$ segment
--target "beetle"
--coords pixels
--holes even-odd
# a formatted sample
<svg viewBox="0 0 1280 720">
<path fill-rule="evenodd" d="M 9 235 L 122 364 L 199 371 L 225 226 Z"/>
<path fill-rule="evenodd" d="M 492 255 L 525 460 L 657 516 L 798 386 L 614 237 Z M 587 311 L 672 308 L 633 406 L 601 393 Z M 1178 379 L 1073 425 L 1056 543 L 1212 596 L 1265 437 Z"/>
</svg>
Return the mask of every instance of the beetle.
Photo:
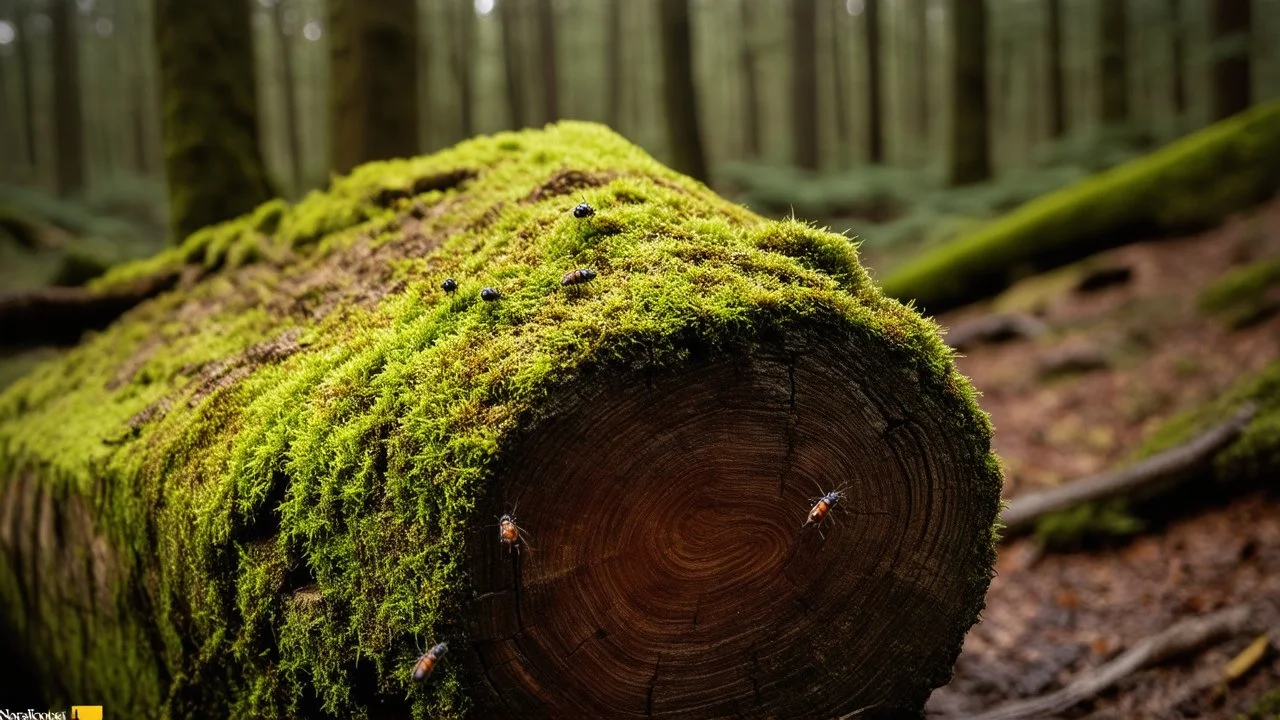
<svg viewBox="0 0 1280 720">
<path fill-rule="evenodd" d="M 485 287 L 480 292 L 481 299 L 487 302 L 492 302 L 497 300 L 501 297 L 499 291 L 491 287 Z"/>
<path fill-rule="evenodd" d="M 804 524 L 802 525 L 801 530 L 811 525 L 818 526 L 823 522 L 833 509 L 844 497 L 844 491 L 844 489 L 827 492 L 816 500 L 810 511 Z M 821 536 L 820 528 L 819 532 Z"/>
<path fill-rule="evenodd" d="M 440 642 L 432 647 L 417 660 L 412 672 L 412 678 L 414 682 L 420 682 L 424 681 L 430 677 L 439 661 L 446 653 L 448 648 L 446 642 Z"/>
<path fill-rule="evenodd" d="M 562 286 L 569 286 L 583 284 L 595 279 L 597 275 L 595 271 L 585 268 L 574 270 L 567 273 L 562 277 L 561 282 Z"/>
<path fill-rule="evenodd" d="M 499 537 L 501 544 L 519 553 L 521 545 L 527 545 L 526 534 L 515 522 L 514 508 L 511 513 L 504 514 L 499 521 Z"/>
<path fill-rule="evenodd" d="M 573 208 L 573 214 L 575 218 L 582 219 L 589 217 L 595 214 L 595 209 L 590 205 L 585 202 L 581 202 Z"/>
<path fill-rule="evenodd" d="M 441 287 L 446 293 L 451 294 L 457 291 L 458 285 L 455 279 L 451 278 L 446 278 L 441 285 Z"/>
</svg>

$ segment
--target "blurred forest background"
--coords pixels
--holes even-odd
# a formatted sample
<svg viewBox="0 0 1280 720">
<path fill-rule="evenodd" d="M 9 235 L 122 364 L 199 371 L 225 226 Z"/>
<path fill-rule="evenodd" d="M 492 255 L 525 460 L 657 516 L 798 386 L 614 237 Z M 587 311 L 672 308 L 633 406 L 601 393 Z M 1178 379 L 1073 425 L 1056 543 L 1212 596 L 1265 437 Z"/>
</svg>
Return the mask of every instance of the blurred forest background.
<svg viewBox="0 0 1280 720">
<path fill-rule="evenodd" d="M 252 165 L 260 154 L 270 186 L 238 214 L 272 194 L 295 199 L 360 161 L 440 149 L 472 135 L 572 118 L 605 122 L 667 163 L 766 214 L 795 214 L 860 234 L 873 267 L 945 240 L 986 219 L 1280 93 L 1280 21 L 1280 0 L 398 0 L 365 5 L 319 0 L 251 0 L 231 23 L 249 22 L 249 35 L 174 42 L 195 72 L 253 85 L 256 99 L 241 122 L 255 128 L 259 147 L 239 150 Z M 3 248 L 5 288 L 79 283 L 115 261 L 150 253 L 170 236 L 222 217 L 173 218 L 166 197 L 157 13 L 201 19 L 209 4 L 137 0 L 0 0 L 0 203 L 70 232 L 79 241 L 53 258 Z M 381 33 L 378 50 L 367 53 L 341 39 L 363 27 Z M 251 56 L 252 68 L 226 67 Z"/>
</svg>

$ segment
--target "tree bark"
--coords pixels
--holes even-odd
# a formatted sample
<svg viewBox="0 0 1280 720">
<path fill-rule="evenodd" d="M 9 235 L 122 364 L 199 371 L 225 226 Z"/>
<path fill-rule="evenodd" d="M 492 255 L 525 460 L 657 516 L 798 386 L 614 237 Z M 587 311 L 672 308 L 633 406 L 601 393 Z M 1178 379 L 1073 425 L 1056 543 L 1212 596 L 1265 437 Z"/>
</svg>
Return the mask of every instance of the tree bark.
<svg viewBox="0 0 1280 720">
<path fill-rule="evenodd" d="M 85 146 L 79 66 L 79 27 L 75 0 L 52 0 L 52 35 L 54 111 L 57 192 L 62 195 L 71 195 L 83 190 L 85 183 Z"/>
<path fill-rule="evenodd" d="M 762 152 L 762 144 L 760 114 L 760 96 L 757 55 L 755 43 L 756 23 L 756 4 L 759 0 L 739 0 L 743 38 L 740 57 L 740 68 L 744 89 L 742 114 L 746 139 L 746 151 L 749 158 L 758 159 Z"/>
<path fill-rule="evenodd" d="M 689 0 L 661 0 L 661 28 L 663 87 L 666 122 L 674 169 L 704 181 L 708 178 L 699 124 L 698 102 L 693 73 L 692 46 L 689 7 Z"/>
<path fill-rule="evenodd" d="M 1212 30 L 1215 60 L 1212 68 L 1211 105 L 1212 117 L 1216 120 L 1223 119 L 1246 109 L 1250 103 L 1252 80 L 1249 41 L 1251 4 L 1250 0 L 1218 0 L 1212 3 Z"/>
<path fill-rule="evenodd" d="M 521 58 L 521 46 L 520 37 L 521 19 L 520 0 L 503 0 L 498 10 L 502 17 L 502 64 L 507 94 L 507 107 L 511 115 L 511 126 L 517 128 L 525 127 L 528 123 L 525 107 L 524 80 L 520 74 Z"/>
<path fill-rule="evenodd" d="M 1100 22 L 1100 73 L 1099 80 L 1101 121 L 1105 124 L 1120 124 L 1129 121 L 1128 67 L 1129 63 L 1128 21 L 1127 0 L 1107 0 L 1101 3 Z"/>
<path fill-rule="evenodd" d="M 791 100 L 794 161 L 798 167 L 814 171 L 820 167 L 817 72 L 817 0 L 795 0 L 792 4 L 792 57 Z"/>
<path fill-rule="evenodd" d="M 931 88 L 929 78 L 930 56 L 930 36 L 928 26 L 928 0 L 914 0 L 911 10 L 916 47 L 914 55 L 915 63 L 915 75 L 914 80 L 917 104 L 916 113 L 916 132 L 925 149 L 925 158 L 929 159 L 930 115 Z"/>
<path fill-rule="evenodd" d="M 951 92 L 952 120 L 949 141 L 947 178 L 950 185 L 957 186 L 985 181 L 991 176 L 986 62 L 987 56 L 987 24 L 985 0 L 951 0 L 949 21 L 953 37 L 953 52 Z"/>
<path fill-rule="evenodd" d="M 882 164 L 885 157 L 883 131 L 882 53 L 881 45 L 880 8 L 879 0 L 864 0 L 865 43 L 868 93 L 866 110 L 868 126 L 868 161 L 872 164 Z"/>
<path fill-rule="evenodd" d="M 416 0 L 385 0 L 375 3 L 364 0 L 331 0 L 329 25 L 331 56 L 331 128 L 332 160 L 335 170 L 342 172 L 369 161 L 413 156 L 419 148 L 419 127 L 417 9 Z"/>
<path fill-rule="evenodd" d="M 1051 138 L 1060 138 L 1066 133 L 1065 89 L 1063 70 L 1062 19 L 1062 0 L 1047 0 L 1048 66 L 1048 82 L 1050 133 Z"/>
<path fill-rule="evenodd" d="M 240 215 L 272 197 L 260 148 L 249 10 L 248 3 L 230 2 L 206 6 L 193 4 L 185 0 L 156 0 L 155 28 L 159 62 L 165 163 L 169 187 L 172 239 L 177 243 L 200 228 Z"/>
<path fill-rule="evenodd" d="M 552 122 L 560 118 L 559 93 L 559 80 L 555 17 L 554 12 L 553 0 L 534 0 L 536 14 L 539 57 L 539 67 L 542 79 L 541 96 L 544 122 Z"/>
<path fill-rule="evenodd" d="M 333 180 L 328 191 L 221 225 L 211 243 L 261 243 L 264 261 L 220 268 L 191 288 L 159 296 L 0 393 L 0 631 L 4 666 L 28 668 L 49 707 L 110 698 L 112 717 L 220 718 L 377 717 L 833 717 L 868 707 L 862 718 L 918 717 L 931 690 L 947 681 L 966 632 L 977 620 L 991 576 L 1001 481 L 988 423 L 930 321 L 879 293 L 847 238 L 790 220 L 767 221 L 663 166 L 601 125 L 565 122 L 521 136 L 519 152 L 500 142 L 472 143 L 414 163 L 415 178 L 400 163 Z M 421 643 L 448 642 L 448 654 L 424 684 L 411 679 Z M 843 493 L 818 526 L 804 526 L 817 492 Z M 594 281 L 565 288 L 552 280 L 581 263 L 599 271 Z M 503 545 L 494 518 L 507 513 L 521 529 L 517 545 Z M 484 228 L 510 228 L 486 251 L 473 241 Z M 577 219 L 570 208 L 585 199 L 596 213 Z"/>
</svg>

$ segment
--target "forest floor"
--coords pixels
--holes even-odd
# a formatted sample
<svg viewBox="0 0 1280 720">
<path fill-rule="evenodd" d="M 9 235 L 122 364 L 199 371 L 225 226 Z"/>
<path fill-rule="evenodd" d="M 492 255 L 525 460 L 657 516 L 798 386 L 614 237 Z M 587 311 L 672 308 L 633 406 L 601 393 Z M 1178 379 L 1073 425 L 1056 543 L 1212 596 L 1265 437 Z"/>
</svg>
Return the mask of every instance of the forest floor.
<svg viewBox="0 0 1280 720">
<path fill-rule="evenodd" d="M 1115 718 L 1276 717 L 1277 708 L 1259 714 L 1258 703 L 1264 695 L 1280 706 L 1280 582 L 1280 485 L 1261 490 L 1211 489 L 1212 501 L 1174 514 L 1132 538 L 1069 553 L 1045 552 L 1034 537 L 1004 542 L 981 623 L 968 635 L 951 684 L 935 692 L 927 708 L 930 716 L 966 716 L 1015 700 L 1050 693 L 1181 619 L 1240 604 L 1249 606 L 1251 631 L 1129 675 L 1112 688 L 1064 713 L 1063 717 Z M 991 311 L 1028 313 L 1045 323 L 1049 331 L 1035 338 L 971 347 L 957 363 L 983 394 L 981 402 L 996 427 L 994 446 L 1006 466 L 1007 498 L 1115 467 L 1130 459 L 1154 429 L 1173 416 L 1219 396 L 1236 381 L 1280 359 L 1280 313 L 1237 330 L 1197 307 L 1202 291 L 1228 271 L 1265 258 L 1280 258 L 1280 199 L 1213 230 L 1193 237 L 1126 246 L 1057 272 L 1023 281 L 995 300 L 937 318 L 951 328 Z M 1223 686 L 1224 667 L 1262 632 L 1270 633 L 1271 649 L 1243 678 Z"/>
</svg>

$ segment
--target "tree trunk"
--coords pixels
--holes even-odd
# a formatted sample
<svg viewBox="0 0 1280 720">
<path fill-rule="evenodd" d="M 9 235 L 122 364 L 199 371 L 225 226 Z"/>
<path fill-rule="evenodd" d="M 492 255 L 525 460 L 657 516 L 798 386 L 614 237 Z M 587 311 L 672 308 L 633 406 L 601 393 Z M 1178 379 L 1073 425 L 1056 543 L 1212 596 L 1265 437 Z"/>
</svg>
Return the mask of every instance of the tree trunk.
<svg viewBox="0 0 1280 720">
<path fill-rule="evenodd" d="M 297 86 L 293 55 L 298 27 L 286 28 L 286 4 L 292 4 L 292 0 L 277 0 L 273 8 L 273 20 L 278 33 L 277 44 L 282 77 L 285 117 L 285 126 L 290 162 L 289 166 L 290 170 L 289 193 L 295 197 L 299 195 L 303 186 L 302 151 L 301 147 L 297 93 Z"/>
<path fill-rule="evenodd" d="M 1212 71 L 1211 102 L 1212 117 L 1216 120 L 1225 118 L 1242 111 L 1249 106 L 1252 84 L 1249 40 L 1250 24 L 1250 0 L 1216 0 L 1212 5 L 1212 32 L 1215 58 Z"/>
<path fill-rule="evenodd" d="M 64 196 L 80 192 L 85 186 L 85 147 L 79 67 L 79 31 L 75 0 L 52 0 L 52 36 L 54 112 L 55 117 L 56 169 L 57 191 Z"/>
<path fill-rule="evenodd" d="M 762 154 L 762 144 L 760 114 L 760 96 L 758 66 L 755 39 L 757 29 L 755 4 L 760 0 L 739 0 L 743 39 L 740 58 L 740 69 L 744 85 L 743 106 L 742 110 L 748 157 L 757 160 Z"/>
<path fill-rule="evenodd" d="M 911 9 L 911 15 L 916 43 L 915 54 L 915 76 L 914 80 L 917 103 L 917 118 L 916 132 L 920 141 L 924 146 L 926 160 L 931 156 L 928 140 L 930 136 L 930 105 L 931 89 L 929 79 L 930 55 L 930 37 L 928 27 L 928 0 L 914 0 Z"/>
<path fill-rule="evenodd" d="M 1188 110 L 1186 79 L 1186 62 L 1185 58 L 1186 32 L 1184 25 L 1185 20 L 1182 10 L 1182 0 L 1168 0 L 1168 10 L 1170 25 L 1172 29 L 1171 48 L 1171 76 L 1174 110 L 1180 119 Z"/>
<path fill-rule="evenodd" d="M 472 66 L 475 26 L 475 12 L 472 0 L 454 0 L 449 8 L 453 21 L 455 38 L 451 44 L 452 66 L 454 77 L 459 89 L 460 121 L 463 138 L 468 138 L 475 134 L 475 126 L 473 113 L 474 99 Z"/>
<path fill-rule="evenodd" d="M 1127 122 L 1129 118 L 1128 79 L 1128 23 L 1127 0 L 1105 0 L 1101 3 L 1100 22 L 1101 61 L 1099 78 L 1101 118 L 1102 124 L 1119 124 Z"/>
<path fill-rule="evenodd" d="M 868 94 L 866 110 L 868 126 L 868 161 L 872 164 L 882 164 L 884 159 L 882 71 L 881 29 L 880 25 L 879 0 L 864 0 L 865 40 Z"/>
<path fill-rule="evenodd" d="M 705 181 L 707 174 L 699 125 L 698 102 L 693 73 L 692 48 L 689 8 L 689 0 L 661 0 L 661 33 L 663 92 L 668 138 L 674 166 L 679 171 Z"/>
<path fill-rule="evenodd" d="M 1066 131 L 1065 89 L 1063 69 L 1062 20 L 1062 0 L 1047 0 L 1048 66 L 1048 80 L 1050 135 L 1053 139 L 1062 137 Z"/>
<path fill-rule="evenodd" d="M 607 32 L 604 50 L 605 56 L 607 94 L 606 105 L 606 121 L 611 128 L 621 132 L 622 119 L 623 85 L 625 81 L 624 64 L 623 4 L 627 0 L 608 0 L 606 11 Z"/>
<path fill-rule="evenodd" d="M 259 144 L 253 54 L 250 30 L 250 9 L 248 3 L 232 2 L 196 6 L 187 0 L 156 0 L 154 21 L 159 63 L 165 162 L 170 196 L 170 218 L 173 240 L 179 242 L 198 229 L 239 215 L 272 197 Z"/>
<path fill-rule="evenodd" d="M 792 52 L 791 103 L 794 150 L 794 164 L 803 169 L 816 170 L 820 167 L 817 72 L 817 0 L 795 0 L 792 4 Z"/>
<path fill-rule="evenodd" d="M 536 10 L 539 62 L 542 80 L 541 96 L 544 122 L 552 122 L 560 117 L 559 96 L 559 80 L 555 20 L 553 0 L 534 0 Z"/>
<path fill-rule="evenodd" d="M 953 37 L 952 80 L 951 84 L 952 124 L 950 131 L 947 178 L 950 184 L 956 186 L 985 181 L 991 176 L 986 68 L 987 48 L 987 26 L 985 0 L 950 0 L 950 21 Z"/>
<path fill-rule="evenodd" d="M 830 9 L 834 14 L 834 18 L 828 17 L 831 24 L 831 40 L 830 44 L 832 69 L 832 103 L 834 110 L 836 129 L 836 138 L 839 148 L 840 167 L 844 167 L 847 163 L 849 139 L 849 117 L 847 95 L 848 76 L 842 39 L 841 24 L 847 14 L 843 1 L 836 0 L 830 4 Z"/>
<path fill-rule="evenodd" d="M 417 8 L 415 0 L 385 0 L 375 3 L 364 0 L 330 0 L 331 94 L 331 125 L 332 161 L 335 169 L 341 172 L 368 161 L 413 156 L 419 148 L 418 50 L 417 43 Z"/>
<path fill-rule="evenodd" d="M 0 393 L 0 633 L 7 667 L 29 668 L 46 707 L 109 698 L 112 717 L 223 718 L 376 717 L 833 717 L 869 708 L 860 717 L 919 717 L 931 690 L 947 681 L 966 632 L 976 621 L 991 577 L 1001 480 L 988 423 L 930 321 L 879 294 L 848 239 L 791 220 L 768 222 L 659 164 L 600 125 L 568 121 L 509 143 L 473 143 L 430 158 L 334 180 L 329 191 L 221 226 L 216 244 L 260 246 L 270 261 L 221 269 L 192 288 L 160 297 Z M 422 644 L 448 643 L 448 654 L 423 684 L 410 677 Z M 574 255 L 600 274 L 568 289 L 556 281 Z M 840 492 L 825 518 L 807 527 L 815 492 Z M 506 512 L 522 530 L 504 545 L 494 519 Z M 585 199 L 595 215 L 576 219 L 569 208 Z M 482 226 L 513 231 L 475 243 Z M 458 281 L 451 295 L 438 288 L 446 275 Z"/>
<path fill-rule="evenodd" d="M 521 19 L 520 0 L 502 0 L 499 10 L 502 35 L 505 87 L 512 127 L 517 128 L 525 127 L 528 123 L 525 102 L 525 85 L 521 72 L 522 63 L 521 42 Z"/>
<path fill-rule="evenodd" d="M 18 36 L 16 44 L 21 70 L 20 76 L 21 84 L 20 88 L 24 114 L 23 123 L 26 160 L 28 166 L 33 173 L 38 167 L 36 116 L 34 96 L 35 81 L 35 68 L 32 55 L 32 45 L 28 13 L 25 9 L 25 3 L 17 3 L 15 11 L 15 23 L 18 29 Z"/>
</svg>

